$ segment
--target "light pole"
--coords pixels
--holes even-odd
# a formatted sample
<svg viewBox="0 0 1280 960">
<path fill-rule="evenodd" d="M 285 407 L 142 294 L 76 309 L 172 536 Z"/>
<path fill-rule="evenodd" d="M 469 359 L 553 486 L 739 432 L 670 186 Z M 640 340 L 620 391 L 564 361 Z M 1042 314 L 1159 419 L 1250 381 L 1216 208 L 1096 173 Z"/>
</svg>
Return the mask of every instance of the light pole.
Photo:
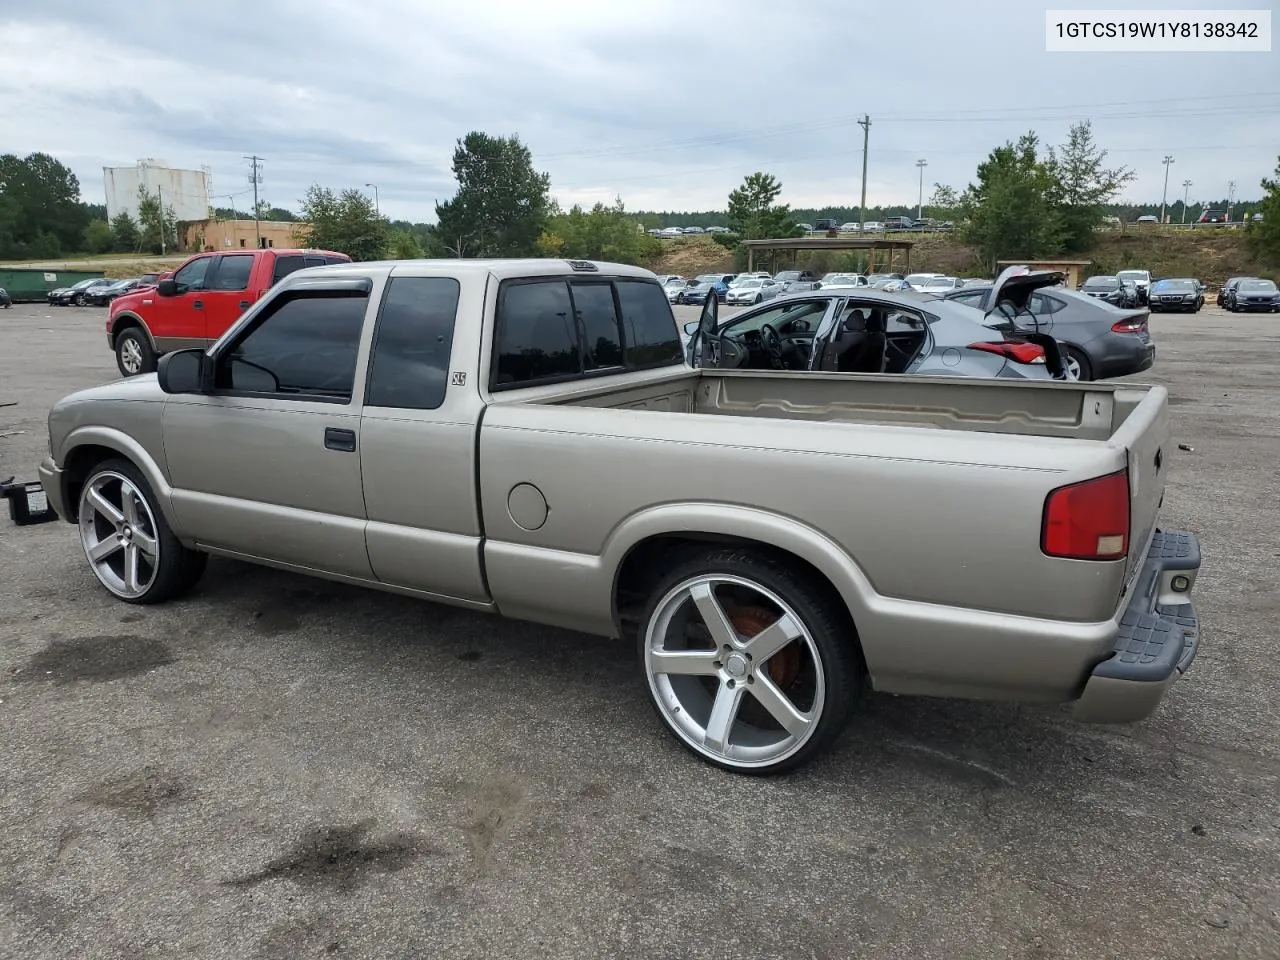
<svg viewBox="0 0 1280 960">
<path fill-rule="evenodd" d="M 1182 213 L 1182 223 L 1185 224 L 1187 215 L 1187 202 L 1189 187 L 1193 184 L 1190 179 L 1183 180 L 1184 192 L 1184 197 Z"/>
<path fill-rule="evenodd" d="M 365 186 L 372 189 L 374 193 L 375 205 L 375 211 L 376 215 L 380 216 L 380 209 L 378 191 L 378 187 L 374 184 L 370 183 L 366 183 Z"/>
<path fill-rule="evenodd" d="M 922 219 L 923 187 L 923 175 L 925 166 L 927 166 L 927 160 L 923 159 L 917 159 L 916 164 L 919 170 L 919 186 L 918 203 L 917 220 Z"/>
<path fill-rule="evenodd" d="M 1160 220 L 1162 225 L 1165 221 L 1165 217 L 1169 171 L 1169 167 L 1174 161 L 1173 156 L 1165 155 L 1162 161 L 1165 166 L 1164 185 L 1164 191 L 1162 195 L 1162 202 Z"/>
</svg>

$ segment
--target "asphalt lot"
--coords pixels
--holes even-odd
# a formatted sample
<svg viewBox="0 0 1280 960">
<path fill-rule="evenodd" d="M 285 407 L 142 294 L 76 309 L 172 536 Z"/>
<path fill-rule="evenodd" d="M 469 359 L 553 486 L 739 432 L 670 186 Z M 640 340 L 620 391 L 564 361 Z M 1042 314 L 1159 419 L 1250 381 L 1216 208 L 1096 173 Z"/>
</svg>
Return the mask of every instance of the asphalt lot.
<svg viewBox="0 0 1280 960">
<path fill-rule="evenodd" d="M 18 529 L 0 515 L 0 957 L 132 958 L 842 958 L 1277 958 L 1280 954 L 1280 486 L 1279 316 L 1231 316 L 1209 308 L 1196 317 L 1154 316 L 1158 363 L 1140 378 L 1169 386 L 1177 441 L 1164 518 L 1201 534 L 1205 560 L 1196 595 L 1205 634 L 1197 662 L 1152 720 L 1132 727 L 1080 727 L 1061 709 L 872 696 L 830 759 L 786 779 L 757 780 L 717 772 L 684 753 L 653 716 L 629 646 L 214 559 L 196 594 L 172 605 L 142 609 L 113 601 L 91 578 L 72 527 L 59 523 Z M 0 405 L 0 458 L 0 475 L 32 477 L 46 446 L 44 415 L 59 395 L 116 377 L 102 334 L 105 310 L 20 305 L 0 314 Z"/>
</svg>

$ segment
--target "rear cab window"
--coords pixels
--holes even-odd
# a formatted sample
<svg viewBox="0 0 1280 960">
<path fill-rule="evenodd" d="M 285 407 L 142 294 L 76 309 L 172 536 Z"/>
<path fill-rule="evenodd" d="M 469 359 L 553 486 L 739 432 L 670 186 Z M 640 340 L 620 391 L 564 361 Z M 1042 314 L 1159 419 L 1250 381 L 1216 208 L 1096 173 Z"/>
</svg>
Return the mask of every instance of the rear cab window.
<svg viewBox="0 0 1280 960">
<path fill-rule="evenodd" d="M 500 289 L 489 387 L 494 390 L 576 380 L 597 375 L 684 364 L 682 344 L 670 305 L 660 283 L 641 278 L 573 277 L 549 277 L 504 281 Z"/>
</svg>

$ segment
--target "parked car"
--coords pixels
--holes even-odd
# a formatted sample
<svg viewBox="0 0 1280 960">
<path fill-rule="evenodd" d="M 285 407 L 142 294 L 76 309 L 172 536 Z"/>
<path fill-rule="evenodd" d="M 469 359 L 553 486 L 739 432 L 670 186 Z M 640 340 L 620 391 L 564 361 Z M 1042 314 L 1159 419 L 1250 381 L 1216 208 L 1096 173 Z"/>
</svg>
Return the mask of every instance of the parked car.
<svg viewBox="0 0 1280 960">
<path fill-rule="evenodd" d="M 860 225 L 856 222 L 847 222 L 842 224 L 839 229 L 841 233 L 855 233 L 860 231 Z"/>
<path fill-rule="evenodd" d="M 110 304 L 106 325 L 108 346 L 115 352 L 118 369 L 126 377 L 154 371 L 160 357 L 173 350 L 212 344 L 246 310 L 284 277 L 305 267 L 351 263 L 348 255 L 329 251 L 272 248 L 221 253 L 202 253 L 188 259 L 170 276 L 160 279 L 155 288 L 143 287 L 115 298 Z"/>
<path fill-rule="evenodd" d="M 1197 223 L 1205 224 L 1208 223 L 1225 223 L 1229 222 L 1227 210 L 1216 209 L 1205 209 L 1197 219 Z"/>
<path fill-rule="evenodd" d="M 107 278 L 93 278 L 82 280 L 71 286 L 53 290 L 48 293 L 47 297 L 49 305 L 64 306 L 70 305 L 81 306 L 86 305 L 86 297 L 91 291 L 114 284 L 117 281 Z"/>
<path fill-rule="evenodd" d="M 688 285 L 689 281 L 679 277 L 674 277 L 663 281 L 662 285 L 669 303 L 675 303 L 682 302 L 678 298 L 682 290 Z"/>
<path fill-rule="evenodd" d="M 1204 301 L 1204 287 L 1198 280 L 1191 278 L 1166 278 L 1153 282 L 1149 298 L 1149 308 L 1151 312 L 1179 311 L 1197 313 L 1202 308 Z"/>
<path fill-rule="evenodd" d="M 862 233 L 883 233 L 885 230 L 885 224 L 878 221 L 866 221 L 863 225 Z"/>
<path fill-rule="evenodd" d="M 756 278 L 752 277 L 735 286 L 730 287 L 725 298 L 726 304 L 758 304 L 765 300 L 771 299 L 779 295 L 782 287 L 771 279 Z"/>
<path fill-rule="evenodd" d="M 9 309 L 12 304 L 12 300 L 7 291 L 2 287 L 0 287 L 0 308 Z"/>
<path fill-rule="evenodd" d="M 1140 299 L 1136 285 L 1131 282 L 1125 283 L 1115 276 L 1094 276 L 1086 279 L 1080 289 L 1081 293 L 1089 297 L 1098 299 L 1120 308 L 1132 308 L 1140 305 Z"/>
<path fill-rule="evenodd" d="M 1136 286 L 1140 302 L 1145 305 L 1148 301 L 1152 281 L 1150 271 L 1143 269 L 1125 269 L 1117 272 L 1116 276 L 1122 283 L 1129 282 Z"/>
<path fill-rule="evenodd" d="M 839 230 L 840 225 L 838 220 L 829 218 L 815 220 L 814 229 L 821 232 Z"/>
<path fill-rule="evenodd" d="M 867 279 L 868 285 L 874 289 L 881 289 L 887 283 L 894 281 L 900 281 L 904 280 L 903 274 L 892 272 L 880 272 L 867 275 Z"/>
<path fill-rule="evenodd" d="M 883 223 L 883 229 L 887 231 L 902 231 L 911 230 L 915 224 L 912 218 L 904 216 L 892 216 L 887 218 Z"/>
<path fill-rule="evenodd" d="M 1091 381 L 1134 374 L 1150 368 L 1154 363 L 1156 348 L 1150 337 L 1148 309 L 1142 308 L 1119 308 L 1102 299 L 1054 285 L 1045 285 L 1031 292 L 1023 315 L 1007 320 L 1007 330 L 1032 328 L 1050 335 L 1066 347 L 1068 369 L 1072 379 Z M 946 295 L 946 300 L 975 308 L 987 315 L 997 308 L 999 289 L 994 286 L 983 288 L 965 288 Z"/>
<path fill-rule="evenodd" d="M 1254 278 L 1242 277 L 1232 277 L 1227 280 L 1219 289 L 1216 295 L 1216 303 L 1218 307 L 1225 308 L 1229 294 L 1241 281 Z"/>
<path fill-rule="evenodd" d="M 963 283 L 955 278 L 939 274 L 913 274 L 905 277 L 905 282 L 914 292 L 942 294 L 962 287 Z"/>
<path fill-rule="evenodd" d="M 701 276 L 689 281 L 687 285 L 677 293 L 674 303 L 690 305 L 702 305 L 709 296 L 721 303 L 726 301 L 729 291 L 728 282 L 717 276 Z"/>
<path fill-rule="evenodd" d="M 1224 305 L 1227 310 L 1234 312 L 1249 311 L 1280 312 L 1280 293 L 1275 282 L 1268 279 L 1249 278 L 1241 279 L 1224 298 Z"/>
<path fill-rule="evenodd" d="M 809 233 L 814 231 L 814 225 L 807 223 L 797 223 L 796 227 L 805 233 Z"/>
<path fill-rule="evenodd" d="M 1159 223 L 1159 219 L 1154 215 L 1141 215 L 1134 221 L 1138 224 L 1154 224 Z"/>
<path fill-rule="evenodd" d="M 869 284 L 866 278 L 856 273 L 828 273 L 822 277 L 818 284 L 818 288 L 825 289 L 868 288 Z"/>
<path fill-rule="evenodd" d="M 96 306 L 107 306 L 116 298 L 143 286 L 142 282 L 136 278 L 117 280 L 110 285 L 91 288 L 84 294 L 85 305 Z"/>
<path fill-rule="evenodd" d="M 198 583 L 210 553 L 630 642 L 659 721 L 691 754 L 730 772 L 780 774 L 819 758 L 845 730 L 862 692 L 1071 702 L 1078 721 L 1128 723 L 1148 717 L 1197 653 L 1198 621 L 1191 595 L 1201 562 L 1196 536 L 1161 527 L 1159 515 L 1173 448 L 1164 386 L 1047 384 L 991 379 L 736 375 L 686 368 L 673 315 L 652 275 L 632 266 L 547 260 L 400 261 L 294 273 L 254 305 L 212 346 L 168 354 L 155 374 L 78 391 L 53 405 L 39 478 L 51 508 L 72 526 L 93 577 L 111 597 L 136 606 L 176 600 Z M 572 323 L 570 288 L 585 278 L 592 322 Z M 589 725 L 561 730 L 585 751 L 605 749 Z M 884 496 L 850 496 L 851 490 L 899 492 L 905 509 L 887 511 Z M 228 580 L 202 602 L 218 606 L 236 586 Z M 549 678 L 553 669 L 533 659 L 520 669 Z M 1082 406 L 1110 415 L 1080 419 Z"/>
<path fill-rule="evenodd" d="M 875 291 L 823 289 L 783 298 L 763 306 L 739 313 L 718 324 L 711 351 L 702 352 L 697 321 L 686 324 L 688 359 L 693 366 L 705 366 L 704 356 L 716 357 L 715 365 L 722 369 L 904 374 L 917 376 L 998 377 L 1043 380 L 1054 379 L 1042 346 L 1028 341 L 1019 330 L 1008 336 L 972 312 L 937 299 L 924 303 Z M 1059 378 L 1066 379 L 1065 358 L 1059 358 Z"/>
</svg>

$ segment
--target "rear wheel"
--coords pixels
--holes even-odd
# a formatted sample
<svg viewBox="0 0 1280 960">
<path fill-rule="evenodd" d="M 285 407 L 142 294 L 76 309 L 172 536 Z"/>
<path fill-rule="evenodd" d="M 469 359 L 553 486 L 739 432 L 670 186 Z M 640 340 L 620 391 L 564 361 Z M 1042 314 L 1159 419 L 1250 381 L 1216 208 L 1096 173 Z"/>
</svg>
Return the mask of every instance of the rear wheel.
<svg viewBox="0 0 1280 960">
<path fill-rule="evenodd" d="M 1077 348 L 1068 345 L 1066 363 L 1068 380 L 1089 381 L 1093 380 L 1092 369 L 1087 356 Z"/>
<path fill-rule="evenodd" d="M 156 356 L 146 336 L 135 326 L 121 332 L 115 340 L 115 350 L 118 368 L 122 374 L 127 377 L 152 372 L 156 369 Z"/>
<path fill-rule="evenodd" d="M 72 301 L 75 306 L 84 306 L 86 302 L 83 294 L 77 294 Z"/>
<path fill-rule="evenodd" d="M 739 773 L 761 775 L 784 773 L 807 763 L 823 752 L 846 726 L 866 672 L 840 602 L 786 565 L 766 555 L 729 548 L 711 549 L 680 564 L 655 587 L 646 606 L 639 638 L 640 658 L 654 706 L 666 725 L 685 747 L 709 763 Z"/>
</svg>

